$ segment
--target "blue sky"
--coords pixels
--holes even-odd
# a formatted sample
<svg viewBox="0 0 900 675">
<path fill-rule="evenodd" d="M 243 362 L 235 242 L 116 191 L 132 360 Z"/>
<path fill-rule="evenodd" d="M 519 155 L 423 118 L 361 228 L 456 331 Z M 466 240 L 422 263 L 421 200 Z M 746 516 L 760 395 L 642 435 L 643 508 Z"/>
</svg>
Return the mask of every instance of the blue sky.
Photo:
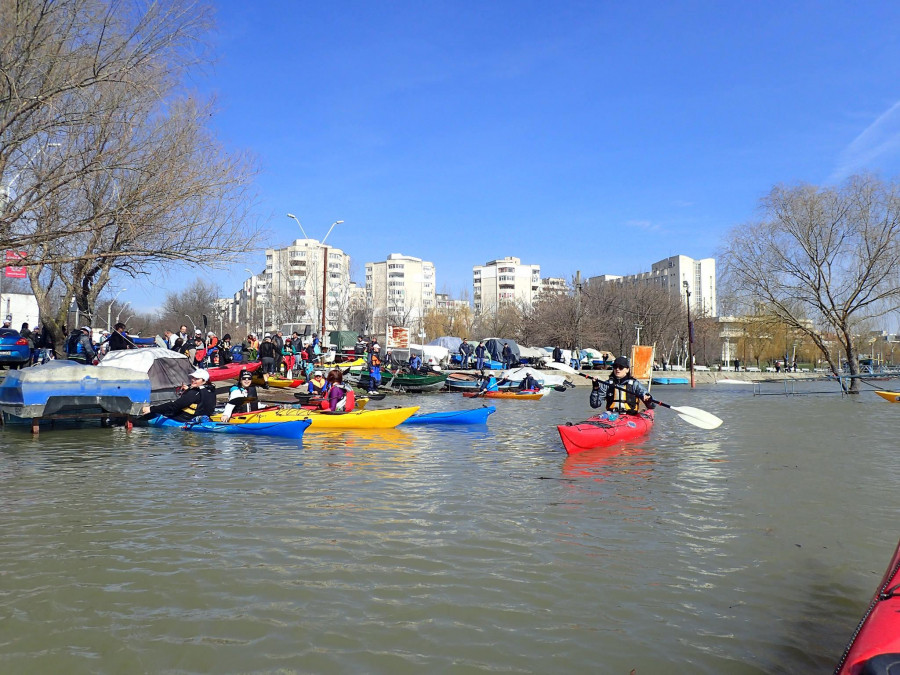
<svg viewBox="0 0 900 675">
<path fill-rule="evenodd" d="M 260 211 L 273 235 L 259 247 L 282 245 L 301 235 L 286 213 L 296 213 L 310 237 L 321 238 L 333 220 L 343 219 L 328 241 L 351 254 L 360 281 L 364 263 L 397 251 L 435 262 L 439 290 L 446 285 L 455 294 L 471 286 L 471 266 L 508 254 L 542 266 L 543 276 L 624 274 L 647 270 L 652 262 L 673 254 L 712 256 L 729 228 L 754 217 L 759 198 L 777 182 L 833 182 L 862 169 L 894 176 L 900 168 L 899 3 L 438 2 L 318 3 L 227 1 L 217 3 L 219 31 L 212 39 L 219 61 L 198 86 L 218 97 L 217 133 L 230 147 L 252 150 L 260 159 Z M 136 305 L 158 306 L 160 288 L 173 291 L 190 279 L 179 273 L 150 283 L 123 282 Z M 244 267 L 263 268 L 261 252 L 230 271 L 209 274 L 227 296 L 239 289 Z"/>
</svg>

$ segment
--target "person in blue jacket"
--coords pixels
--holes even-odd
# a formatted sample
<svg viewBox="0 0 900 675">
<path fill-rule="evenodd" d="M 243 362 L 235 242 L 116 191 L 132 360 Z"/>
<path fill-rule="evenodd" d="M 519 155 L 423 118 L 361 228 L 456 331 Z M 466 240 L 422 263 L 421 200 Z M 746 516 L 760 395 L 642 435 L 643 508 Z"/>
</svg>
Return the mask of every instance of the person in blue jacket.
<svg viewBox="0 0 900 675">
<path fill-rule="evenodd" d="M 474 351 L 476 359 L 476 369 L 480 371 L 483 370 L 486 352 L 486 348 L 484 345 L 483 341 L 480 341 Z"/>
</svg>

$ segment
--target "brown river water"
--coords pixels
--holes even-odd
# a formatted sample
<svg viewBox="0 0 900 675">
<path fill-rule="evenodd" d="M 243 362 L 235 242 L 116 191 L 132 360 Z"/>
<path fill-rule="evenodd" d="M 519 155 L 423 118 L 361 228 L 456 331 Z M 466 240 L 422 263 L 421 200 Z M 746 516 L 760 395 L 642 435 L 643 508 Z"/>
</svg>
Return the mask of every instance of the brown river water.
<svg viewBox="0 0 900 675">
<path fill-rule="evenodd" d="M 45 431 L 35 440 L 24 429 L 0 431 L 0 674 L 259 673 L 711 673 L 731 675 L 830 672 L 871 597 L 898 540 L 897 508 L 900 503 L 897 427 L 900 409 L 867 392 L 853 399 L 832 395 L 754 397 L 749 386 L 654 387 L 662 401 L 706 409 L 726 421 L 717 431 L 700 431 L 663 409 L 645 442 L 566 458 L 554 424 L 589 417 L 587 388 L 552 394 L 542 401 L 500 401 L 487 426 L 473 429 L 412 427 L 380 432 L 307 433 L 303 443 L 194 434 L 164 429 L 89 429 Z M 380 405 L 417 404 L 430 411 L 478 406 L 456 394 L 429 394 L 384 400 Z M 836 390 L 821 383 L 797 385 L 797 390 Z"/>
</svg>

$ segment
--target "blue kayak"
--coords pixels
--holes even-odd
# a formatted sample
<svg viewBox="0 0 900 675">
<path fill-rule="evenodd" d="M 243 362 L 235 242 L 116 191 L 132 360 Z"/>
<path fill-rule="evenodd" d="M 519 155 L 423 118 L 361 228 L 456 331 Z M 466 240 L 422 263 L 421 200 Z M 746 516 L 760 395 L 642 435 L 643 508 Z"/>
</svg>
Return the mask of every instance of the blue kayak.
<svg viewBox="0 0 900 675">
<path fill-rule="evenodd" d="M 270 423 L 250 423 L 232 424 L 217 422 L 181 422 L 162 416 L 156 416 L 148 421 L 148 426 L 167 428 L 179 428 L 183 430 L 204 433 L 219 433 L 252 435 L 294 439 L 300 440 L 308 426 L 313 422 L 309 419 L 303 419 Z"/>
<path fill-rule="evenodd" d="M 490 406 L 466 410 L 443 412 L 437 412 L 414 415 L 406 420 L 403 424 L 454 424 L 458 425 L 485 424 L 487 423 L 488 416 L 496 411 L 496 407 Z"/>
</svg>

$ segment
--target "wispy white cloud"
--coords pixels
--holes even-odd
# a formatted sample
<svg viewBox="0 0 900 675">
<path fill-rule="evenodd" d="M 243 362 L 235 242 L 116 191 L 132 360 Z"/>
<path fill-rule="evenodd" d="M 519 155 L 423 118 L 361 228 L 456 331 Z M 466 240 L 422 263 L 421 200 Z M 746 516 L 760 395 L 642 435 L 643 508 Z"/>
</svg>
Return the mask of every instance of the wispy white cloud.
<svg viewBox="0 0 900 675">
<path fill-rule="evenodd" d="M 647 231 L 659 231 L 661 226 L 648 220 L 630 220 L 625 222 L 625 225 L 628 227 L 646 230 Z"/>
<path fill-rule="evenodd" d="M 673 205 L 680 208 L 686 208 L 694 205 L 694 202 L 682 200 L 677 200 L 673 202 Z"/>
<path fill-rule="evenodd" d="M 880 160 L 900 152 L 900 100 L 882 114 L 855 138 L 840 154 L 837 165 L 829 178 L 829 182 L 837 182 L 858 171 L 877 168 Z"/>
</svg>

